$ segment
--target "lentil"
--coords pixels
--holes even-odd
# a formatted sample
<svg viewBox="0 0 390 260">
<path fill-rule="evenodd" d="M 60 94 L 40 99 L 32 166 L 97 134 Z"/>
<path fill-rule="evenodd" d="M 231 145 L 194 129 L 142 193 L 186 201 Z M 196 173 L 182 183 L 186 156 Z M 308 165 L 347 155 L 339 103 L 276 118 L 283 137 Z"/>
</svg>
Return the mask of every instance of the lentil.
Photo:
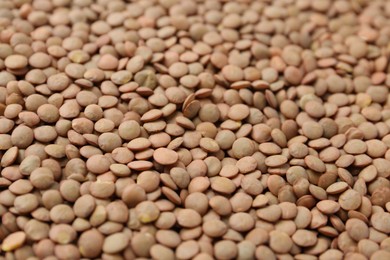
<svg viewBox="0 0 390 260">
<path fill-rule="evenodd" d="M 389 259 L 390 159 L 388 36 L 389 26 L 386 22 L 390 6 L 386 1 L 311 1 L 307 0 L 287 1 L 191 1 L 187 0 L 93 1 L 89 0 L 23 1 L 3 0 L 0 5 L 0 171 L 1 259 L 118 259 L 150 258 L 155 259 Z"/>
</svg>

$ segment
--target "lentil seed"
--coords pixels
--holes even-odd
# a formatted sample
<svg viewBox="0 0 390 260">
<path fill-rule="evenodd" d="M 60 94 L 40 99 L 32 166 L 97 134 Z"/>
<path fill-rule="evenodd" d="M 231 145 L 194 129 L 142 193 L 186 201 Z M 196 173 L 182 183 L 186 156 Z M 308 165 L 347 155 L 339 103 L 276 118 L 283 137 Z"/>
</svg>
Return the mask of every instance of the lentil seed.
<svg viewBox="0 0 390 260">
<path fill-rule="evenodd" d="M 390 154 L 387 39 L 388 24 L 384 22 L 390 5 L 384 1 L 285 1 L 282 7 L 278 1 L 190 1 L 186 0 L 124 1 L 57 0 L 49 1 L 7 1 L 1 3 L 0 62 L 0 216 L 1 258 L 30 259 L 124 258 L 183 259 L 388 259 L 390 194 Z"/>
</svg>

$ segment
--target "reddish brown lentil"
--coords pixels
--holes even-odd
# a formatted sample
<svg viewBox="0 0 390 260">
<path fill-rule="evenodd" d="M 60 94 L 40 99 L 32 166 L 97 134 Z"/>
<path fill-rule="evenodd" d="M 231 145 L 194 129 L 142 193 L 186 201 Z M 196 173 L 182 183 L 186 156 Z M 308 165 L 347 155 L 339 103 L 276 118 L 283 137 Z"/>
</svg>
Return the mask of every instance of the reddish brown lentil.
<svg viewBox="0 0 390 260">
<path fill-rule="evenodd" d="M 0 259 L 234 259 L 390 259 L 390 233 L 390 69 L 389 64 L 390 2 L 381 0 L 216 1 L 166 0 L 109 1 L 71 0 L 1 0 L 0 8 Z"/>
</svg>

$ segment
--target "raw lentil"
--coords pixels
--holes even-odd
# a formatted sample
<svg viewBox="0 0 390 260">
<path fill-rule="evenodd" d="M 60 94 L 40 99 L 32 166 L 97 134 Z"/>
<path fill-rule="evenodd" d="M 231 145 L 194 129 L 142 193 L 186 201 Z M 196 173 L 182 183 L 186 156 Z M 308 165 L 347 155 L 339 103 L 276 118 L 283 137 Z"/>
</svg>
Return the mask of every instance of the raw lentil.
<svg viewBox="0 0 390 260">
<path fill-rule="evenodd" d="M 382 0 L 366 1 L 259 1 L 193 1 L 185 0 L 93 1 L 89 0 L 23 1 L 4 0 L 0 4 L 0 217 L 1 259 L 78 259 L 82 258 L 121 259 L 147 258 L 164 259 L 389 259 L 390 214 L 390 158 L 388 38 L 389 26 L 387 22 L 390 4 Z"/>
</svg>

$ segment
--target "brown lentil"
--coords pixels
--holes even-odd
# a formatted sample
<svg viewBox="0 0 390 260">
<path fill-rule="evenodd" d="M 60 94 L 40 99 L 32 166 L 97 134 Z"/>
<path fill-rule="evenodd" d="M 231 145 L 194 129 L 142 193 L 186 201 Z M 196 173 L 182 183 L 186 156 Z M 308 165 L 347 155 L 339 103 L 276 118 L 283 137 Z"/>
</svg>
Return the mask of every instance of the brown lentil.
<svg viewBox="0 0 390 260">
<path fill-rule="evenodd" d="M 93 1 L 89 0 L 23 1 L 0 1 L 0 217 L 1 259 L 259 259 L 388 259 L 390 224 L 390 158 L 388 38 L 389 25 L 387 21 L 390 5 L 387 1 L 308 1 L 213 1 L 166 0 L 152 1 Z"/>
</svg>

